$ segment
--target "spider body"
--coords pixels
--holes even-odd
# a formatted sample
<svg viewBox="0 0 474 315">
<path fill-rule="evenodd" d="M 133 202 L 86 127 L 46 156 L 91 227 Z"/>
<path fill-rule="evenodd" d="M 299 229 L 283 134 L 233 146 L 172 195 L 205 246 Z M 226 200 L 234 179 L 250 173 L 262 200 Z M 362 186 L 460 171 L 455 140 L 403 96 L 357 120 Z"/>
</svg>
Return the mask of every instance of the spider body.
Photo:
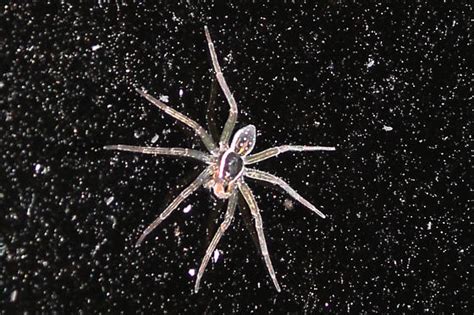
<svg viewBox="0 0 474 315">
<path fill-rule="evenodd" d="M 108 150 L 115 150 L 157 155 L 165 155 L 191 158 L 204 162 L 208 165 L 193 182 L 181 192 L 145 230 L 137 241 L 137 245 L 141 244 L 147 235 L 151 232 L 164 220 L 192 193 L 202 186 L 212 190 L 215 196 L 220 199 L 228 200 L 227 208 L 224 219 L 207 249 L 198 272 L 195 285 L 195 293 L 199 290 L 201 279 L 210 258 L 222 236 L 232 221 L 237 204 L 239 193 L 248 205 L 255 223 L 258 241 L 262 255 L 270 276 L 277 291 L 281 291 L 269 254 L 264 234 L 262 218 L 254 196 L 245 179 L 249 178 L 277 185 L 302 204 L 323 218 L 326 218 L 324 214 L 281 179 L 271 174 L 249 167 L 250 165 L 289 151 L 334 151 L 335 147 L 296 145 L 286 145 L 270 148 L 254 154 L 250 154 L 255 146 L 256 134 L 256 129 L 254 125 L 248 125 L 238 130 L 233 137 L 229 146 L 229 140 L 236 123 L 238 111 L 236 102 L 223 76 L 208 29 L 205 26 L 205 33 L 216 78 L 230 106 L 229 116 L 225 124 L 218 144 L 216 144 L 206 130 L 193 120 L 170 107 L 141 89 L 136 89 L 138 93 L 154 105 L 177 120 L 189 126 L 201 139 L 209 153 L 191 149 L 181 148 L 146 147 L 124 145 L 112 145 L 103 147 Z"/>
<path fill-rule="evenodd" d="M 224 145 L 223 152 L 219 157 L 218 161 L 214 167 L 213 179 L 211 183 L 215 196 L 221 199 L 228 199 L 231 195 L 236 183 L 244 174 L 244 157 L 253 149 L 256 136 L 256 130 L 254 125 L 248 125 L 235 133 L 231 146 Z"/>
</svg>

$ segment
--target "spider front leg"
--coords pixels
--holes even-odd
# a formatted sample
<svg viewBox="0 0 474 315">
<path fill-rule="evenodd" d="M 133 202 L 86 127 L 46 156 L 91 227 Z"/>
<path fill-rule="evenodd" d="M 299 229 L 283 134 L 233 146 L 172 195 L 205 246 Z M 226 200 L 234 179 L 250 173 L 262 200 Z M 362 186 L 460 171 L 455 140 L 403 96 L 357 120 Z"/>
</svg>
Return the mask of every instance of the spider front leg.
<svg viewBox="0 0 474 315">
<path fill-rule="evenodd" d="M 226 211 L 224 220 L 215 234 L 210 244 L 207 249 L 204 257 L 201 263 L 198 273 L 194 289 L 197 294 L 199 289 L 202 276 L 208 263 L 210 258 L 221 238 L 229 226 L 233 218 L 238 198 L 238 194 L 234 192 L 229 199 L 228 204 L 227 211 Z"/>
<path fill-rule="evenodd" d="M 235 126 L 237 118 L 238 113 L 238 109 L 237 104 L 228 86 L 224 77 L 219 63 L 217 57 L 213 43 L 207 26 L 204 26 L 205 35 L 207 40 L 208 46 L 210 53 L 212 62 L 216 77 L 221 87 L 230 106 L 229 115 L 221 135 L 220 144 L 227 144 L 231 134 Z"/>
<path fill-rule="evenodd" d="M 268 173 L 259 170 L 246 168 L 244 175 L 247 177 L 255 179 L 260 181 L 264 181 L 278 186 L 285 190 L 289 195 L 302 204 L 323 218 L 327 218 L 324 214 L 308 201 L 299 194 L 285 182 L 285 181 L 278 177 Z"/>
<path fill-rule="evenodd" d="M 213 157 L 203 152 L 191 149 L 183 148 L 172 148 L 152 147 L 148 147 L 125 145 L 120 144 L 118 145 L 109 145 L 102 147 L 106 150 L 113 150 L 131 152 L 146 154 L 157 155 L 164 155 L 184 157 L 191 158 L 204 162 L 208 164 L 212 163 Z"/>
<path fill-rule="evenodd" d="M 143 90 L 136 88 L 136 90 L 139 94 L 145 98 L 151 103 L 159 108 L 169 115 L 193 129 L 195 133 L 199 136 L 206 147 L 211 153 L 216 153 L 216 146 L 210 135 L 208 134 L 206 130 L 195 121 L 188 117 L 165 104 L 159 100 L 150 95 Z"/>
<path fill-rule="evenodd" d="M 150 233 L 164 220 L 184 201 L 187 197 L 195 191 L 207 181 L 210 177 L 212 168 L 208 166 L 197 178 L 176 197 L 166 208 L 160 215 L 160 216 L 153 221 L 145 230 L 137 241 L 136 246 L 138 246 L 142 243 L 146 236 Z"/>
<path fill-rule="evenodd" d="M 254 196 L 252 192 L 248 186 L 244 181 L 240 181 L 238 187 L 241 193 L 249 206 L 252 215 L 255 221 L 255 226 L 257 233 L 258 238 L 261 251 L 268 270 L 271 277 L 274 285 L 278 292 L 282 291 L 276 277 L 268 250 L 263 230 L 263 224 L 259 209 Z"/>
<path fill-rule="evenodd" d="M 270 148 L 255 154 L 247 156 L 244 160 L 246 165 L 256 163 L 264 160 L 278 155 L 281 153 L 292 151 L 302 152 L 303 151 L 335 151 L 336 149 L 335 147 L 319 146 L 292 145 L 291 145 L 284 145 L 276 147 Z"/>
</svg>

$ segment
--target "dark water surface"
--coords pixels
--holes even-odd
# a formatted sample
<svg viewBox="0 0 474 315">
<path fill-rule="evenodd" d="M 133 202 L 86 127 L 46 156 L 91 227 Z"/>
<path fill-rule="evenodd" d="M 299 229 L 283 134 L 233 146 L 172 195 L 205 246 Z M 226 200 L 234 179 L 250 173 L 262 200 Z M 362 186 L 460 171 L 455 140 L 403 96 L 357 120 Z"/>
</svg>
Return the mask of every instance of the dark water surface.
<svg viewBox="0 0 474 315">
<path fill-rule="evenodd" d="M 259 5 L 244 1 L 225 7 L 190 0 L 175 6 L 105 3 L 86 5 L 1 5 L 0 96 L 0 309 L 6 312 L 113 313 L 291 313 L 472 313 L 472 215 L 468 207 L 469 137 L 472 68 L 467 46 L 472 45 L 472 8 L 461 0 L 453 4 L 415 1 L 389 5 L 351 5 L 322 0 L 316 5 Z M 223 70 L 240 108 L 238 128 L 253 122 L 259 132 L 255 151 L 282 144 L 334 145 L 337 152 L 287 153 L 257 166 L 287 180 L 294 188 L 328 215 L 325 221 L 275 188 L 248 180 L 261 208 L 270 254 L 283 291 L 277 294 L 245 222 L 247 211 L 237 211 L 236 218 L 219 245 L 219 258 L 208 265 L 199 294 L 193 294 L 194 270 L 198 268 L 210 237 L 223 217 L 225 206 L 203 188 L 191 196 L 137 249 L 134 245 L 143 230 L 202 169 L 200 162 L 101 150 L 104 145 L 175 146 L 206 149 L 191 131 L 151 105 L 134 91 L 134 86 L 141 87 L 206 126 L 207 103 L 213 74 L 203 31 L 204 24 L 209 26 Z M 229 109 L 222 92 L 218 94 L 216 119 L 221 127 Z"/>
</svg>

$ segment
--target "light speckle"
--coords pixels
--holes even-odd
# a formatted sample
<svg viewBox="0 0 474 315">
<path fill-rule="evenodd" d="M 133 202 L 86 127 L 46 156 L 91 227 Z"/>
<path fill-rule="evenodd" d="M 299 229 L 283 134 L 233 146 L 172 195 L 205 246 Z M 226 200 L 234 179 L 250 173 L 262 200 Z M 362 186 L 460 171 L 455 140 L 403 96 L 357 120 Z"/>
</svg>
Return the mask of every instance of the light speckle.
<svg viewBox="0 0 474 315">
<path fill-rule="evenodd" d="M 107 218 L 112 224 L 112 229 L 114 229 L 115 228 L 117 223 L 117 218 L 116 220 L 115 216 L 111 215 L 108 215 Z"/>
<path fill-rule="evenodd" d="M 114 198 L 112 195 L 111 197 L 107 198 L 106 201 L 106 205 L 109 205 L 113 202 Z"/>
<path fill-rule="evenodd" d="M 218 260 L 220 256 L 220 252 L 217 248 L 216 250 L 214 250 L 212 259 L 213 263 L 216 263 Z"/>
<path fill-rule="evenodd" d="M 151 139 L 151 143 L 154 143 L 152 144 L 156 143 L 159 138 L 159 137 L 156 133 L 155 136 Z"/>
<path fill-rule="evenodd" d="M 6 252 L 7 247 L 3 240 L 3 238 L 0 238 L 0 257 L 4 256 L 5 252 Z"/>
<path fill-rule="evenodd" d="M 182 97 L 184 93 L 183 89 L 180 89 L 179 92 L 179 97 Z"/>
<path fill-rule="evenodd" d="M 188 273 L 191 277 L 195 276 L 196 272 L 197 271 L 193 268 L 191 269 L 189 269 Z"/>
<path fill-rule="evenodd" d="M 95 46 L 92 46 L 91 50 L 92 48 L 92 51 L 96 51 L 102 47 L 103 46 L 97 45 L 93 45 Z"/>
<path fill-rule="evenodd" d="M 43 167 L 42 165 L 38 163 L 38 164 L 35 165 L 35 171 L 37 174 L 41 173 L 41 171 Z"/>
<path fill-rule="evenodd" d="M 371 58 L 369 58 L 367 64 L 367 68 L 371 68 L 375 63 L 375 61 Z"/>
<path fill-rule="evenodd" d="M 393 130 L 393 127 L 384 125 L 382 129 L 383 129 L 383 130 L 388 132 Z"/>
<path fill-rule="evenodd" d="M 15 302 L 17 298 L 18 294 L 18 292 L 19 291 L 15 290 L 11 293 L 10 298 L 10 302 Z"/>
<path fill-rule="evenodd" d="M 159 95 L 159 100 L 163 102 L 169 102 L 169 96 L 167 95 Z"/>
<path fill-rule="evenodd" d="M 189 206 L 186 206 L 183 210 L 184 213 L 189 213 L 192 209 L 192 205 L 187 205 Z"/>
</svg>

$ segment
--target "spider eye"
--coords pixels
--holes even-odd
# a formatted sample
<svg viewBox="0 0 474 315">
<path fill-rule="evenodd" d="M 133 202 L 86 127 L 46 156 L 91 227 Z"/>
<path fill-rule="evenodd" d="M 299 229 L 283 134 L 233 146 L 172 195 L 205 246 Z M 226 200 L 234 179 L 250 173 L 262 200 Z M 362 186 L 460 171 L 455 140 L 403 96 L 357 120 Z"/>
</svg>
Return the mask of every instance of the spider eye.
<svg viewBox="0 0 474 315">
<path fill-rule="evenodd" d="M 231 181 L 239 176 L 243 169 L 243 161 L 240 155 L 236 153 L 229 150 L 223 156 L 221 162 L 219 173 L 219 178 Z"/>
<path fill-rule="evenodd" d="M 233 151 L 242 156 L 244 156 L 250 153 L 254 147 L 256 138 L 256 130 L 254 125 L 249 125 L 245 127 L 238 130 L 235 134 L 232 141 L 231 147 Z"/>
</svg>

